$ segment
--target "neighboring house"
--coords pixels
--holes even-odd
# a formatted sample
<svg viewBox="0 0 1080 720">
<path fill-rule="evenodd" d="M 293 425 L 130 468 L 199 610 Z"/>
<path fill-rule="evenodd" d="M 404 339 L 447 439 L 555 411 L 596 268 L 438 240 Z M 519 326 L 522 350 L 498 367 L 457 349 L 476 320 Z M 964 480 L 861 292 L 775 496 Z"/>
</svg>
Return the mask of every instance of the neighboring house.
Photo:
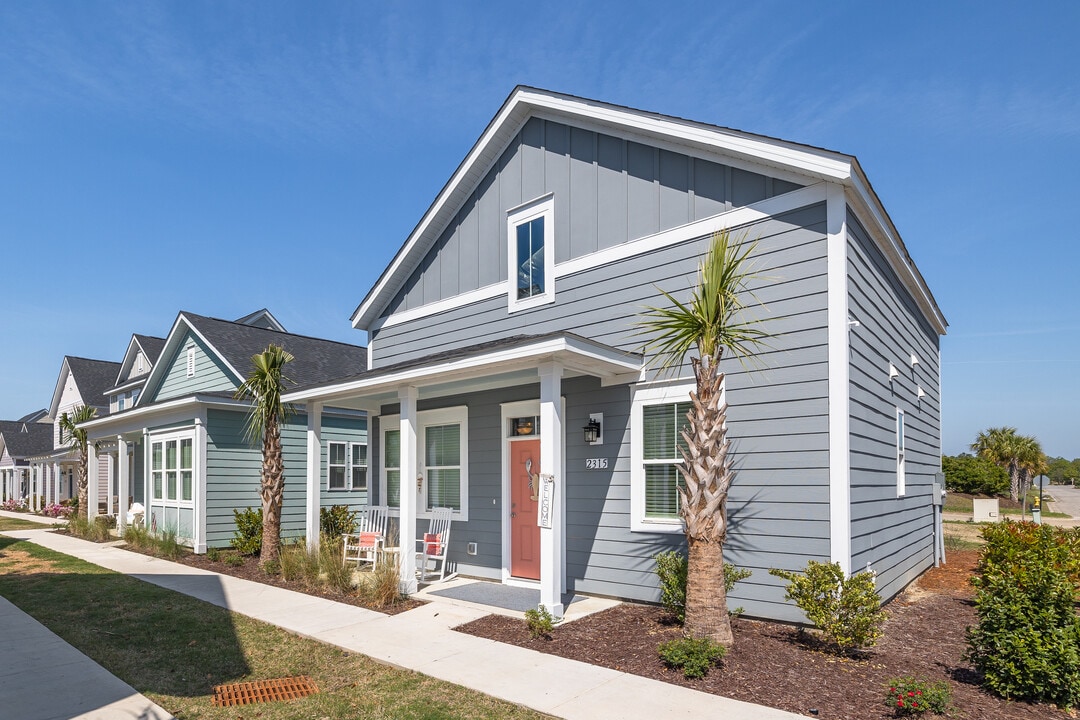
<svg viewBox="0 0 1080 720">
<path fill-rule="evenodd" d="M 64 413 L 70 412 L 83 405 L 93 406 L 99 416 L 107 414 L 109 409 L 104 392 L 113 385 L 120 367 L 120 363 L 66 356 L 63 361 L 47 416 L 52 419 L 52 443 L 47 451 L 29 458 L 31 479 L 30 506 L 36 511 L 41 503 L 53 503 L 77 496 L 77 478 L 78 452 L 61 439 L 60 420 Z M 103 457 L 99 474 L 107 478 L 110 468 L 108 459 Z"/>
<path fill-rule="evenodd" d="M 251 358 L 273 344 L 286 348 L 296 359 L 284 367 L 291 386 L 323 382 L 354 373 L 368 365 L 365 348 L 287 333 L 267 310 L 230 322 L 181 311 L 159 348 L 138 335 L 133 340 L 111 388 L 113 397 L 134 381 L 129 364 L 137 366 L 138 353 L 145 351 L 151 369 L 138 377 L 139 391 L 132 405 L 108 415 L 85 424 L 94 454 L 109 457 L 130 457 L 129 463 L 120 463 L 115 483 L 118 522 L 123 526 L 129 502 L 140 502 L 146 508 L 145 523 L 156 531 L 174 530 L 181 541 L 201 553 L 209 547 L 227 546 L 235 529 L 233 511 L 260 507 L 261 443 L 250 444 L 243 435 L 250 405 L 233 397 L 251 369 Z M 317 507 L 336 504 L 360 507 L 369 503 L 367 476 L 367 419 L 356 410 L 327 411 L 319 496 L 308 501 L 305 456 L 307 419 L 301 406 L 282 428 L 286 478 L 282 528 L 286 536 L 304 535 L 309 506 Z"/>
<path fill-rule="evenodd" d="M 542 604 L 561 615 L 564 591 L 657 601 L 654 555 L 685 546 L 678 509 L 677 439 L 694 381 L 688 368 L 660 378 L 648 368 L 638 324 L 645 306 L 665 305 L 662 290 L 686 299 L 712 233 L 722 229 L 759 242 L 753 259 L 762 277 L 753 287 L 774 338 L 748 367 L 725 357 L 728 426 L 738 472 L 729 500 L 730 529 L 725 559 L 753 571 L 730 595 L 752 617 L 800 620 L 770 568 L 802 569 L 808 560 L 838 561 L 847 573 L 873 567 L 883 598 L 894 595 L 936 560 L 931 489 L 940 464 L 939 340 L 947 323 L 856 159 L 843 153 L 522 86 L 515 89 L 353 314 L 353 326 L 368 333 L 369 369 L 355 376 L 289 393 L 287 401 L 365 409 L 372 419 L 371 474 L 377 501 L 399 508 L 402 538 L 420 537 L 430 507 L 451 506 L 455 512 L 449 558 L 459 573 L 540 588 Z M 403 554 L 402 581 L 414 588 L 412 553 Z M 318 438 L 319 416 L 313 412 L 309 432 Z"/>
<path fill-rule="evenodd" d="M 11 499 L 20 500 L 29 495 L 29 458 L 49 452 L 53 446 L 53 437 L 52 426 L 46 410 L 43 409 L 14 421 L 0 421 L 0 503 Z"/>
</svg>

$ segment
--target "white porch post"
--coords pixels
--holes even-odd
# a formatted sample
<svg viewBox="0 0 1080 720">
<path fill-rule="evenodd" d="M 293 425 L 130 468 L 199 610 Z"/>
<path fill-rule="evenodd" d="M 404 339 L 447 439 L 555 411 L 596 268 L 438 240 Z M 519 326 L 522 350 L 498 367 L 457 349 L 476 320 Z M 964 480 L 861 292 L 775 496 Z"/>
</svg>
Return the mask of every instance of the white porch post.
<svg viewBox="0 0 1080 720">
<path fill-rule="evenodd" d="M 418 494 L 416 485 L 418 476 L 417 411 L 418 390 L 414 387 L 407 387 L 399 390 L 400 410 L 400 493 L 399 534 L 401 591 L 406 594 L 414 593 L 417 589 L 416 572 L 416 520 L 418 500 Z"/>
<path fill-rule="evenodd" d="M 99 488 L 99 464 L 98 460 L 97 449 L 94 443 L 88 441 L 87 446 L 87 518 L 91 520 L 98 515 L 98 499 L 100 495 Z"/>
<path fill-rule="evenodd" d="M 208 488 L 207 473 L 207 458 L 208 438 L 207 425 L 204 417 L 197 417 L 194 422 L 195 434 L 193 446 L 193 467 L 195 471 L 193 482 L 193 503 L 195 508 L 193 522 L 193 551 L 197 554 L 204 554 L 207 550 L 208 545 L 207 530 L 207 492 Z M 149 446 L 144 444 L 144 453 Z M 150 476 L 145 470 L 143 475 Z"/>
<path fill-rule="evenodd" d="M 38 500 L 40 493 L 40 488 L 43 475 L 40 471 L 36 479 L 36 483 L 32 483 L 30 495 L 31 495 L 31 508 L 35 513 L 40 509 Z M 43 472 L 47 467 L 43 465 L 38 469 Z"/>
<path fill-rule="evenodd" d="M 540 531 L 541 548 L 540 587 L 540 602 L 556 619 L 563 616 L 563 583 L 561 561 L 562 556 L 563 512 L 566 485 L 563 469 L 563 425 L 561 391 L 562 366 L 556 363 L 544 363 L 539 367 L 540 383 L 540 429 L 541 433 L 540 464 L 541 473 L 554 476 L 550 527 L 542 527 Z"/>
<path fill-rule="evenodd" d="M 126 528 L 127 500 L 129 493 L 130 480 L 128 456 L 128 444 L 122 435 L 117 435 L 118 486 L 119 506 L 116 510 L 117 526 L 119 532 L 122 537 Z"/>
<path fill-rule="evenodd" d="M 321 475 L 321 418 L 323 406 L 321 402 L 308 402 L 307 423 L 307 477 L 306 500 L 306 536 L 308 550 L 313 552 L 318 550 L 320 539 Z"/>
<path fill-rule="evenodd" d="M 52 478 L 55 473 L 46 476 L 46 480 L 42 488 L 42 510 L 50 504 L 50 487 L 52 483 Z"/>
<path fill-rule="evenodd" d="M 53 503 L 58 502 L 60 479 L 62 475 L 60 462 L 53 463 L 53 469 L 49 485 L 50 485 L 50 493 Z"/>
<path fill-rule="evenodd" d="M 106 515 L 115 515 L 113 487 L 117 472 L 117 468 L 119 461 L 119 453 L 115 454 L 109 453 L 106 458 L 107 467 L 106 490 Z"/>
</svg>

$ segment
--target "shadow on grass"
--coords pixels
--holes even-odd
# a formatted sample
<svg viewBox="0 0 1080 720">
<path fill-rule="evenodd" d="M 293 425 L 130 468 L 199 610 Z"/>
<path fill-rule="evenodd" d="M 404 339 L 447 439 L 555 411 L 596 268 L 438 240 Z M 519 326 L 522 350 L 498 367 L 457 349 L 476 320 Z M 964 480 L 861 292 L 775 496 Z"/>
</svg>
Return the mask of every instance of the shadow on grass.
<svg viewBox="0 0 1080 720">
<path fill-rule="evenodd" d="M 0 595 L 6 598 L 42 624 L 140 692 L 187 697 L 210 695 L 214 685 L 236 681 L 251 672 L 230 614 L 226 609 L 128 576 L 113 573 L 93 565 L 12 538 L 0 537 L 0 556 L 20 549 L 35 558 L 13 572 L 0 567 Z M 154 576 L 153 582 L 169 585 L 173 579 L 197 582 L 200 597 L 210 602 L 224 603 L 224 592 L 217 577 Z"/>
</svg>

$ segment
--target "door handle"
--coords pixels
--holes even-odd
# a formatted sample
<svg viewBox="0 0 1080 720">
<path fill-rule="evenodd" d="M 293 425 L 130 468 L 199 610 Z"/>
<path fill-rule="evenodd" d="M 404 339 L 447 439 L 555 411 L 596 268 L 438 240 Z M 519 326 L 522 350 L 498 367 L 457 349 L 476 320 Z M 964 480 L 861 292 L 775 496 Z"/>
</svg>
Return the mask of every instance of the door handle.
<svg viewBox="0 0 1080 720">
<path fill-rule="evenodd" d="M 510 516 L 512 517 L 510 518 L 516 518 L 516 512 L 511 512 Z"/>
</svg>

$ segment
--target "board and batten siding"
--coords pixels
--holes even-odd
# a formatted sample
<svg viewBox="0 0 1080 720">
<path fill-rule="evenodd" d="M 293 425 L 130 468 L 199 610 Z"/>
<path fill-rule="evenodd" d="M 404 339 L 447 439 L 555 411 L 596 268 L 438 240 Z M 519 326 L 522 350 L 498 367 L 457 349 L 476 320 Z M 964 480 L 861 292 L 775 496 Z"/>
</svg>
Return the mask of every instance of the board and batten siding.
<svg viewBox="0 0 1080 720">
<path fill-rule="evenodd" d="M 758 239 L 756 263 L 762 277 L 753 290 L 766 307 L 767 329 L 776 336 L 758 357 L 762 369 L 743 367 L 736 359 L 726 359 L 729 429 L 740 468 L 730 499 L 731 531 L 726 551 L 729 560 L 754 572 L 732 592 L 732 605 L 742 605 L 750 615 L 799 621 L 797 611 L 784 602 L 781 583 L 766 572 L 771 567 L 803 568 L 808 560 L 829 559 L 828 361 L 826 229 L 824 204 L 811 205 L 748 226 L 749 237 Z M 570 590 L 651 601 L 659 598 L 653 558 L 657 552 L 682 545 L 682 535 L 630 531 L 630 386 L 601 387 L 595 378 L 567 378 L 563 384 L 567 407 L 567 577 Z M 382 362 L 395 362 L 520 334 L 568 331 L 629 351 L 640 351 L 644 339 L 635 327 L 644 307 L 665 302 L 657 287 L 681 297 L 687 295 L 710 238 L 703 237 L 559 278 L 555 303 L 510 314 L 503 296 L 380 329 L 375 339 Z M 470 405 L 470 522 L 455 527 L 451 559 L 468 575 L 501 567 L 501 517 L 489 518 L 495 491 L 501 492 L 501 434 L 498 403 L 521 399 L 519 387 L 437 403 Z M 585 446 L 578 431 L 592 412 L 604 412 L 604 446 Z M 609 457 L 609 471 L 585 471 L 585 458 Z M 478 557 L 461 555 L 467 541 L 478 542 Z"/>
<path fill-rule="evenodd" d="M 507 277 L 507 210 L 551 193 L 555 196 L 555 263 L 559 263 L 797 189 L 798 184 L 633 141 L 534 117 L 529 120 L 483 179 L 382 314 L 411 309 L 504 281 Z M 380 349 L 376 364 L 384 364 Z"/>
<path fill-rule="evenodd" d="M 884 599 L 892 597 L 934 563 L 932 485 L 940 468 L 939 339 L 853 213 L 848 212 L 848 292 L 850 317 L 861 324 L 850 331 L 850 398 L 852 571 L 871 567 L 877 574 L 877 588 Z M 896 417 L 898 408 L 905 412 L 906 440 L 906 493 L 897 498 L 897 450 Z M 900 373 L 894 380 L 888 379 L 890 362 Z M 911 355 L 918 357 L 918 363 L 912 367 Z M 926 395 L 918 398 L 919 387 Z"/>
<path fill-rule="evenodd" d="M 234 391 L 239 384 L 214 353 L 209 352 L 202 340 L 189 331 L 179 345 L 176 354 L 169 358 L 162 357 L 159 361 L 168 363 L 168 369 L 158 386 L 151 401 L 157 401 L 189 395 L 197 392 Z M 187 349 L 192 346 L 195 351 L 195 374 L 189 377 L 187 373 Z"/>
<path fill-rule="evenodd" d="M 207 508 L 206 526 L 208 547 L 227 547 L 235 529 L 233 510 L 256 509 L 261 507 L 260 489 L 261 447 L 252 447 L 244 436 L 246 413 L 214 409 L 207 409 L 207 471 L 206 486 Z M 282 538 L 303 537 L 306 531 L 306 414 L 300 413 L 291 417 L 282 428 L 282 445 L 285 468 L 285 483 L 282 513 Z M 324 448 L 320 474 L 322 487 L 326 485 L 325 445 L 328 440 L 362 442 L 366 437 L 366 419 L 358 417 L 344 418 L 324 413 L 322 437 Z M 348 504 L 356 508 L 366 501 L 363 493 L 323 493 L 323 505 Z"/>
</svg>

